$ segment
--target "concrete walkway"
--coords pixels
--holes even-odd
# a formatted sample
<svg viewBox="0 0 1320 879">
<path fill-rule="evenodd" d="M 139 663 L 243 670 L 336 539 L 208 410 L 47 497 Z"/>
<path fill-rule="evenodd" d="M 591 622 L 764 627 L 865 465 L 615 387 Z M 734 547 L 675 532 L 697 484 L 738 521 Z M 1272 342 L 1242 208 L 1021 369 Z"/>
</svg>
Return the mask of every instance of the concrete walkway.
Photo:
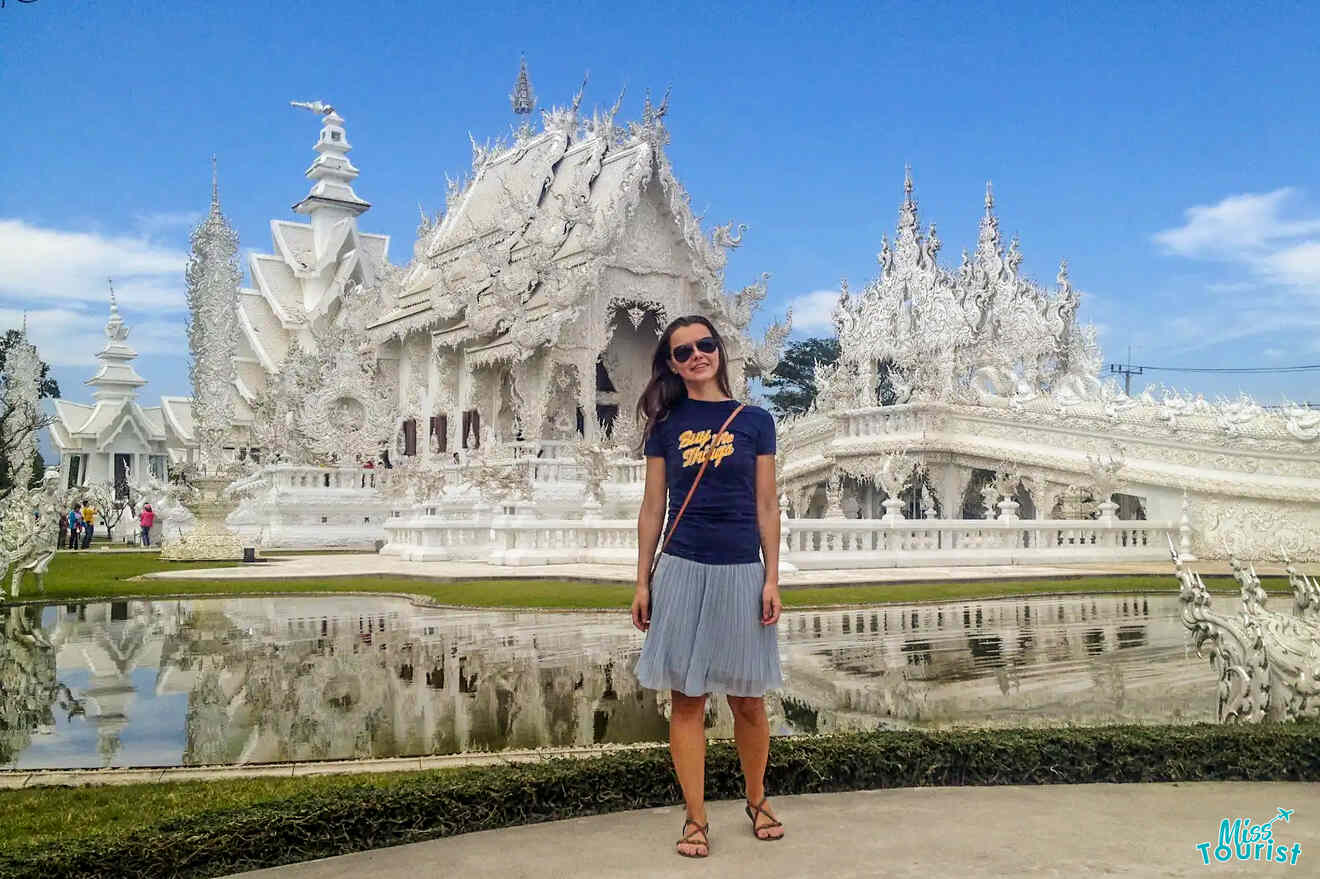
<svg viewBox="0 0 1320 879">
<path fill-rule="evenodd" d="M 659 808 L 489 831 L 242 874 L 249 879 L 415 879 L 422 876 L 462 876 L 466 879 L 584 877 L 749 876 L 754 877 L 910 877 L 924 879 L 999 877 L 1092 877 L 1314 876 L 1320 874 L 1320 789 L 1312 783 L 1196 783 L 918 788 L 775 798 L 772 804 L 787 829 L 784 839 L 770 844 L 754 839 L 740 801 L 709 803 L 711 855 L 703 860 L 680 858 L 672 849 L 684 817 L 681 807 Z M 1276 845 L 1301 847 L 1296 865 L 1257 861 L 1217 863 L 1213 857 L 1221 818 L 1244 818 L 1257 825 L 1275 817 L 1279 808 L 1295 810 L 1288 824 L 1279 819 L 1271 828 Z M 1209 841 L 1209 866 L 1195 846 Z"/>
<path fill-rule="evenodd" d="M 317 578 L 336 576 L 408 576 L 439 580 L 486 578 L 539 578 L 631 583 L 635 581 L 635 569 L 626 565 L 584 564 L 505 566 L 459 561 L 426 562 L 404 561 L 394 557 L 369 553 L 343 554 L 275 556 L 263 563 L 222 568 L 186 569 L 153 573 L 142 576 L 153 579 L 211 579 L 230 580 L 253 579 Z M 952 580 L 1049 578 L 1125 574 L 1154 574 L 1168 576 L 1168 589 L 1177 591 L 1171 564 L 1167 560 L 1081 565 L 1006 565 L 878 568 L 795 572 L 780 575 L 782 587 L 849 585 L 856 584 Z M 1226 562 L 1197 562 L 1194 568 L 1204 574 L 1230 572 Z M 1261 575 L 1279 573 L 1273 564 L 1256 567 Z"/>
</svg>

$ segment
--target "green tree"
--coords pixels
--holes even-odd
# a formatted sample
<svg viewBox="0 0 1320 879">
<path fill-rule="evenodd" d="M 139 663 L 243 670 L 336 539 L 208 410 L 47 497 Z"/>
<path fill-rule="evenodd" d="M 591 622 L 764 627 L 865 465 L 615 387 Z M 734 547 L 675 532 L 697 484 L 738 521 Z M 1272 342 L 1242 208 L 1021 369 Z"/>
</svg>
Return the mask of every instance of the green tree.
<svg viewBox="0 0 1320 879">
<path fill-rule="evenodd" d="M 0 495 L 6 494 L 11 487 L 9 453 L 16 443 L 18 438 L 4 436 L 3 431 L 4 420 L 9 412 L 0 413 Z M 60 390 L 57 381 L 49 375 L 49 365 L 43 361 L 40 365 L 39 382 L 39 398 L 59 398 Z M 9 329 L 0 339 L 0 371 L 4 368 L 9 351 L 22 339 L 22 333 L 17 329 Z M 38 451 L 34 459 L 33 486 L 39 486 L 44 472 L 44 461 Z M 34 425 L 34 429 L 40 429 L 43 425 Z"/>
<path fill-rule="evenodd" d="M 789 343 L 777 367 L 763 382 L 767 392 L 767 398 L 779 416 L 805 413 L 810 407 L 816 396 L 814 377 L 816 363 L 831 364 L 837 361 L 840 355 L 840 343 L 836 337 L 810 338 Z"/>
</svg>

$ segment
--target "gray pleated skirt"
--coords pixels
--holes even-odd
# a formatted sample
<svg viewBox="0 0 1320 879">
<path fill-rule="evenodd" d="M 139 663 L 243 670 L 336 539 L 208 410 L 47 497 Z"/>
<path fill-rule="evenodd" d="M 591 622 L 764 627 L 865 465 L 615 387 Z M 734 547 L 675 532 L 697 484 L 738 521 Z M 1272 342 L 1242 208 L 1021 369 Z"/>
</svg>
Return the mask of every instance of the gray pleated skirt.
<svg viewBox="0 0 1320 879">
<path fill-rule="evenodd" d="M 711 693 L 756 697 L 783 684 L 778 648 L 777 625 L 761 625 L 764 562 L 721 565 L 704 564 L 662 552 L 651 587 L 651 622 L 634 672 L 642 686 L 655 690 L 672 689 L 693 696 Z"/>
</svg>

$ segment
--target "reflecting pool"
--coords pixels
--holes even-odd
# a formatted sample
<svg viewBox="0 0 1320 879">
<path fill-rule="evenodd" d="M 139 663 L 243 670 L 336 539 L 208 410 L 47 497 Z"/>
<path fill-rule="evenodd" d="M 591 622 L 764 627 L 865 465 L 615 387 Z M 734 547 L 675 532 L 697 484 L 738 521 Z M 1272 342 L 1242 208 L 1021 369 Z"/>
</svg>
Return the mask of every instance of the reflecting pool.
<svg viewBox="0 0 1320 879">
<path fill-rule="evenodd" d="M 462 751 L 666 740 L 669 694 L 642 689 L 631 672 L 645 636 L 632 628 L 626 612 L 511 612 L 431 608 L 395 597 L 336 596 L 113 602 L 0 608 L 0 768 L 51 768 L 223 764 L 457 753 Z M 1166 595 L 1088 595 L 785 612 L 779 624 L 785 687 L 766 698 L 775 734 L 882 728 L 1214 722 L 1216 676 L 1189 646 L 1173 591 Z M 732 718 L 723 700 L 713 700 L 706 720 L 713 736 L 732 736 Z"/>
</svg>

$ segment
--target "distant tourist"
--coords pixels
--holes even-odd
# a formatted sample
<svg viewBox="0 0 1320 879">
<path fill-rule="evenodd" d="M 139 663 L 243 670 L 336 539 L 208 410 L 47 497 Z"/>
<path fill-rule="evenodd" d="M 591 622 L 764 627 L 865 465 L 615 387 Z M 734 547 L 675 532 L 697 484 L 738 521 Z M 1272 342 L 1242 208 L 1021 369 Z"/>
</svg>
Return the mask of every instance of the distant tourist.
<svg viewBox="0 0 1320 879">
<path fill-rule="evenodd" d="M 83 526 L 82 549 L 88 549 L 94 534 L 96 520 L 98 513 L 97 509 L 93 506 L 88 501 L 84 501 L 84 505 L 81 512 Z"/>
<path fill-rule="evenodd" d="M 81 540 L 81 534 L 82 518 L 79 506 L 74 504 L 66 516 L 68 532 L 68 548 L 75 550 L 79 548 Z"/>
<path fill-rule="evenodd" d="M 141 531 L 141 541 L 143 547 L 150 547 L 150 532 L 155 520 L 155 515 L 150 504 L 146 503 L 139 514 L 139 523 Z"/>
<path fill-rule="evenodd" d="M 59 515 L 59 529 L 57 547 L 61 549 L 66 547 L 68 536 L 68 529 L 69 525 L 67 515 Z"/>
<path fill-rule="evenodd" d="M 685 857 L 707 857 L 709 841 L 704 799 L 705 713 L 708 694 L 724 694 L 733 713 L 737 748 L 745 779 L 746 812 L 757 840 L 778 840 L 785 831 L 769 807 L 763 785 L 771 741 L 763 694 L 783 684 L 776 633 L 782 602 L 778 582 L 779 516 L 774 464 L 775 424 L 768 411 L 732 400 L 725 347 L 713 324 L 704 316 L 675 318 L 665 329 L 652 356 L 651 377 L 637 403 L 637 423 L 645 423 L 643 446 L 647 462 L 644 493 L 638 519 L 639 555 L 632 621 L 647 636 L 634 672 L 644 688 L 671 689 L 670 750 L 687 809 L 677 849 Z M 659 544 L 668 496 L 668 533 Z M 652 560 L 658 543 L 661 551 L 652 572 Z"/>
</svg>

